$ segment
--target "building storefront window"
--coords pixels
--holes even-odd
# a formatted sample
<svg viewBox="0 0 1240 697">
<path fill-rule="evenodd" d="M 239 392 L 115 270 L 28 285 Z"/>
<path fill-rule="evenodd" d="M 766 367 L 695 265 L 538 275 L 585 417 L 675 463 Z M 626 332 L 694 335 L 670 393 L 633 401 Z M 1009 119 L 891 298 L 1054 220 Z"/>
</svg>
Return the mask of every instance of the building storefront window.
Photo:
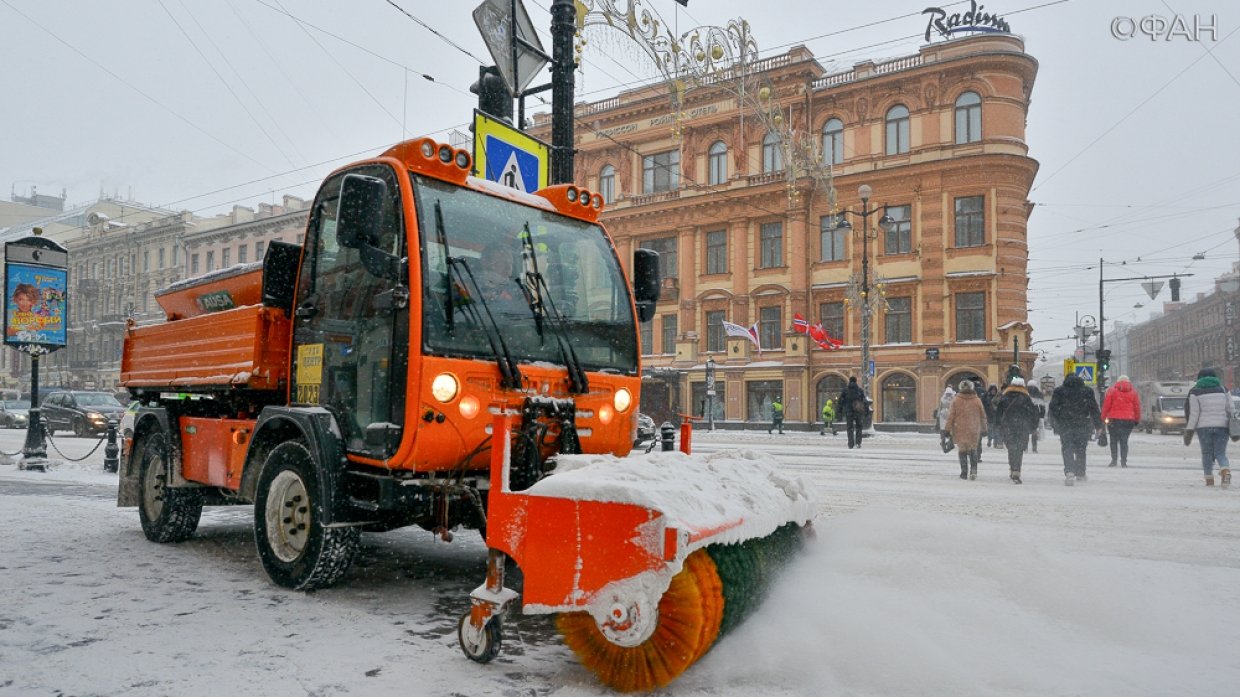
<svg viewBox="0 0 1240 697">
<path fill-rule="evenodd" d="M 660 277 L 665 279 L 678 277 L 677 240 L 675 236 L 654 239 L 641 242 L 640 247 L 644 249 L 650 249 L 658 252 Z"/>
<path fill-rule="evenodd" d="M 662 352 L 665 354 L 674 354 L 676 337 L 678 329 L 678 317 L 674 314 L 667 314 L 662 316 L 661 324 L 662 334 Z"/>
<path fill-rule="evenodd" d="M 831 338 L 843 341 L 845 333 L 845 309 L 843 301 L 820 303 L 819 308 L 819 319 L 825 330 Z"/>
<path fill-rule="evenodd" d="M 691 407 L 693 416 L 706 417 L 706 391 L 705 382 L 699 381 L 691 384 Z M 716 378 L 713 402 L 714 421 L 719 422 L 725 420 L 726 390 L 726 381 Z"/>
<path fill-rule="evenodd" d="M 846 380 L 840 375 L 830 375 L 822 378 L 816 383 L 816 410 L 813 416 L 815 420 L 821 420 L 822 408 L 828 400 L 836 400 L 846 387 Z M 837 420 L 843 421 L 843 416 L 839 411 L 837 403 L 836 408 Z"/>
<path fill-rule="evenodd" d="M 653 340 L 653 319 L 639 324 L 639 335 L 642 355 L 651 355 L 654 353 Z"/>
<path fill-rule="evenodd" d="M 901 373 L 895 373 L 883 379 L 881 388 L 882 408 L 881 417 L 883 422 L 917 422 L 917 393 L 916 382 L 911 376 Z"/>
<path fill-rule="evenodd" d="M 772 418 L 772 411 L 771 404 L 777 399 L 782 399 L 782 381 L 774 380 L 750 381 L 746 383 L 746 420 L 752 422 L 770 422 Z"/>
</svg>

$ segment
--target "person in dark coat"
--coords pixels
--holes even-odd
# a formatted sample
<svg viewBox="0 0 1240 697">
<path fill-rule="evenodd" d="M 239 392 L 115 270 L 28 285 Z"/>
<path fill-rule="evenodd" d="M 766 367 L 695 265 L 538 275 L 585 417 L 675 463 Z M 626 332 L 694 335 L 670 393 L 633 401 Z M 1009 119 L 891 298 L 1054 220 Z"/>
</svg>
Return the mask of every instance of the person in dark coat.
<svg viewBox="0 0 1240 697">
<path fill-rule="evenodd" d="M 849 448 L 861 447 L 862 441 L 862 431 L 868 406 L 865 394 L 858 384 L 856 377 L 852 376 L 836 402 L 845 420 Z"/>
<path fill-rule="evenodd" d="M 1060 438 L 1064 462 L 1065 485 L 1072 486 L 1077 481 L 1086 481 L 1086 450 L 1092 436 L 1102 429 L 1100 410 L 1094 392 L 1086 386 L 1080 376 L 1070 375 L 1065 377 L 1062 385 L 1054 390 L 1048 411 L 1056 426 L 1056 430 Z"/>
<path fill-rule="evenodd" d="M 1007 449 L 1011 480 L 1016 484 L 1022 484 L 1021 473 L 1024 450 L 1028 447 L 1030 435 L 1036 431 L 1041 414 L 1039 408 L 1032 400 L 1022 378 L 1013 377 L 996 403 L 995 411 L 998 431 L 1002 441 Z"/>
<path fill-rule="evenodd" d="M 1001 447 L 1001 437 L 998 430 L 995 411 L 999 397 L 999 392 L 997 387 L 992 383 L 985 392 L 979 395 L 986 411 L 989 427 L 986 433 L 986 443 L 988 447 Z"/>
</svg>

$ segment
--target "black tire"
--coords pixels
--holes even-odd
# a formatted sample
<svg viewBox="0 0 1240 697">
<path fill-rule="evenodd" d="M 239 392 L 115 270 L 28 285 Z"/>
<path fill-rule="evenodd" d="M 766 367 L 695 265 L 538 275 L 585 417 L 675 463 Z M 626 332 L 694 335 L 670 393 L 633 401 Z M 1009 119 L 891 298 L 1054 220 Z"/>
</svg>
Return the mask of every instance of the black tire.
<svg viewBox="0 0 1240 697">
<path fill-rule="evenodd" d="M 84 437 L 88 435 L 88 432 L 84 420 L 79 418 L 73 420 L 72 428 L 74 435 L 78 437 Z"/>
<path fill-rule="evenodd" d="M 258 481 L 254 517 L 256 545 L 265 570 L 277 585 L 299 590 L 312 590 L 333 585 L 349 570 L 359 547 L 360 529 L 356 526 L 324 528 L 323 520 L 328 498 L 322 490 L 312 454 L 302 442 L 290 441 L 277 446 L 267 457 Z"/>
<path fill-rule="evenodd" d="M 140 485 L 139 514 L 143 531 L 148 540 L 160 543 L 181 542 L 192 536 L 200 520 L 203 502 L 201 492 L 196 488 L 170 488 L 166 486 L 169 478 L 169 448 L 166 434 L 161 431 L 147 432 L 134 446 L 134 455 L 137 459 Z"/>
<path fill-rule="evenodd" d="M 485 664 L 491 661 L 500 651 L 502 643 L 502 632 L 501 623 L 498 617 L 492 617 L 485 625 L 478 645 L 466 640 L 465 630 L 470 620 L 470 615 L 468 611 L 458 622 L 458 643 L 466 657 L 476 662 Z"/>
</svg>

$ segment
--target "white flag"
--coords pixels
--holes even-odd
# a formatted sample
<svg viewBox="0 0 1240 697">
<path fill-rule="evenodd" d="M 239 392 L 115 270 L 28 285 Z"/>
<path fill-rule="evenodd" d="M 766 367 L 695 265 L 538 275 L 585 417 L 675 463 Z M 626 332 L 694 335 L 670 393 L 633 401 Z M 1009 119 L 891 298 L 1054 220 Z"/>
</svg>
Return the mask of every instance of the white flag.
<svg viewBox="0 0 1240 697">
<path fill-rule="evenodd" d="M 758 325 L 756 321 L 753 326 L 748 329 L 742 326 L 724 320 L 721 321 L 727 335 L 731 336 L 748 338 L 760 352 L 761 348 L 757 330 Z"/>
</svg>

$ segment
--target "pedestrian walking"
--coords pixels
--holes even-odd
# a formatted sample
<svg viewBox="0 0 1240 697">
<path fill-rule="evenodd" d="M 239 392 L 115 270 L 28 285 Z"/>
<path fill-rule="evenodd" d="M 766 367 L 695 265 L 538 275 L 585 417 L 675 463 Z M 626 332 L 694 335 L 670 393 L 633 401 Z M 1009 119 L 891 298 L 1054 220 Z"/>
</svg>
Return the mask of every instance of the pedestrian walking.
<svg viewBox="0 0 1240 697">
<path fill-rule="evenodd" d="M 1103 429 L 1099 406 L 1092 390 L 1087 387 L 1079 376 L 1070 375 L 1065 377 L 1062 385 L 1054 390 L 1047 412 L 1055 423 L 1056 431 L 1060 438 L 1064 463 L 1065 485 L 1072 486 L 1078 481 L 1086 482 L 1086 451 L 1092 436 Z"/>
<path fill-rule="evenodd" d="M 823 425 L 819 435 L 825 435 L 826 430 L 829 428 L 833 436 L 837 435 L 835 424 L 835 404 L 833 399 L 827 398 L 824 402 L 822 409 L 822 417 Z"/>
<path fill-rule="evenodd" d="M 1139 396 L 1127 375 L 1121 375 L 1114 384 L 1106 391 L 1101 412 L 1108 434 L 1111 457 L 1109 467 L 1121 466 L 1126 468 L 1129 449 L 1128 441 L 1130 435 L 1140 419 L 1141 409 Z"/>
<path fill-rule="evenodd" d="M 1027 390 L 1032 401 L 1038 408 L 1040 417 L 1038 424 L 1031 435 L 1031 449 L 1033 453 L 1038 453 L 1038 444 L 1042 437 L 1046 426 L 1046 412 L 1047 410 L 1046 401 L 1042 392 L 1038 386 L 1033 384 L 1027 384 Z"/>
<path fill-rule="evenodd" d="M 987 431 L 988 422 L 984 407 L 976 392 L 973 381 L 963 380 L 959 385 L 959 391 L 953 400 L 949 409 L 946 426 L 957 447 L 961 479 L 976 479 L 982 434 Z"/>
<path fill-rule="evenodd" d="M 1214 486 L 1213 468 L 1216 463 L 1219 467 L 1220 483 L 1222 488 L 1229 488 L 1231 477 L 1229 462 L 1226 452 L 1231 420 L 1235 416 L 1233 403 L 1213 369 L 1207 368 L 1199 371 L 1197 382 L 1191 390 L 1185 407 L 1186 419 L 1184 438 L 1185 446 L 1189 445 L 1195 434 L 1199 441 L 1206 486 Z"/>
<path fill-rule="evenodd" d="M 1041 415 L 1037 406 L 1032 400 L 1022 378 L 1013 377 L 997 402 L 995 410 L 998 431 L 1007 450 L 1010 478 L 1016 484 L 1022 484 L 1021 474 L 1024 451 L 1028 446 L 1030 436 L 1037 428 Z"/>
<path fill-rule="evenodd" d="M 941 447 L 944 453 L 950 452 L 955 447 L 950 434 L 946 426 L 947 418 L 950 408 L 950 406 L 956 395 L 956 391 L 948 384 L 941 397 L 939 404 L 935 413 L 936 419 L 936 427 L 940 434 Z"/>
<path fill-rule="evenodd" d="M 997 448 L 1001 446 L 1001 439 L 997 428 L 995 416 L 995 410 L 999 396 L 997 385 L 991 384 L 981 397 L 982 403 L 985 409 L 989 426 L 986 434 L 987 446 Z"/>
<path fill-rule="evenodd" d="M 860 448 L 862 443 L 862 433 L 867 409 L 866 396 L 858 384 L 856 377 L 852 376 L 837 401 L 839 409 L 844 416 L 849 448 Z"/>
<path fill-rule="evenodd" d="M 771 405 L 772 409 L 772 425 L 768 430 L 769 435 L 774 429 L 778 429 L 779 434 L 783 434 L 784 410 L 784 405 L 782 404 L 781 397 L 777 396 Z"/>
</svg>

